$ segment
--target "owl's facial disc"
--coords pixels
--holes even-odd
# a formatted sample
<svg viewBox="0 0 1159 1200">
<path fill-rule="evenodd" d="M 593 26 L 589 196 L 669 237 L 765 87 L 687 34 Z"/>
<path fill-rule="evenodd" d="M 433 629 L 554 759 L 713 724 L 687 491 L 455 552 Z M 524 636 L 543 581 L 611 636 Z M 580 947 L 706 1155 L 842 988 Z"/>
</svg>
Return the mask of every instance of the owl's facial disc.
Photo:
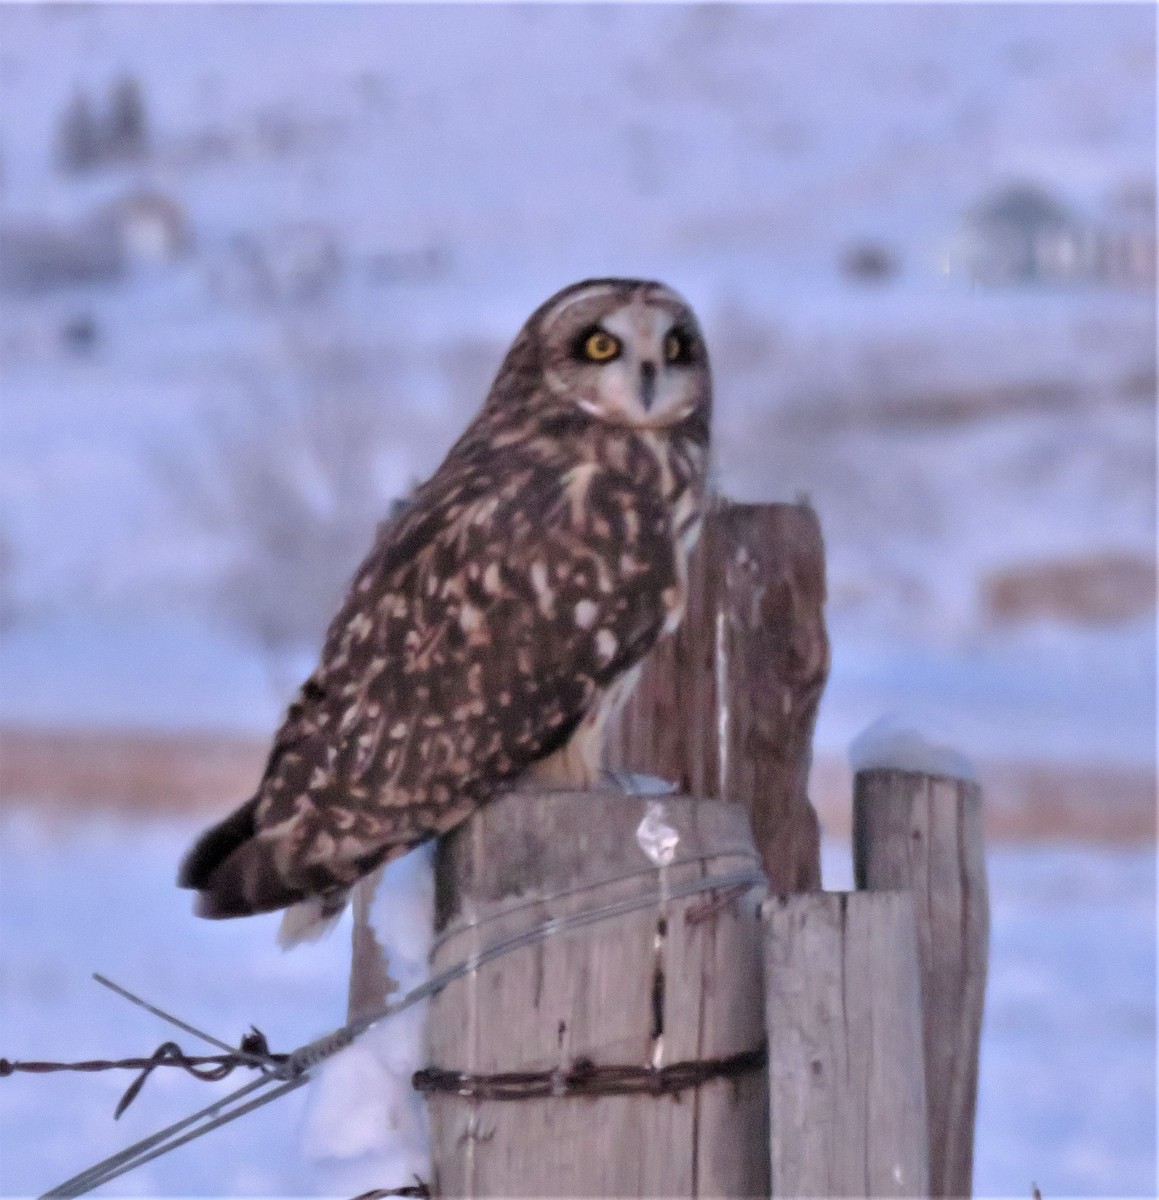
<svg viewBox="0 0 1159 1200">
<path fill-rule="evenodd" d="M 703 392 L 695 354 L 698 334 L 668 306 L 636 297 L 581 332 L 572 351 L 589 377 L 577 403 L 592 415 L 643 428 L 662 428 L 683 421 L 694 410 Z"/>
</svg>

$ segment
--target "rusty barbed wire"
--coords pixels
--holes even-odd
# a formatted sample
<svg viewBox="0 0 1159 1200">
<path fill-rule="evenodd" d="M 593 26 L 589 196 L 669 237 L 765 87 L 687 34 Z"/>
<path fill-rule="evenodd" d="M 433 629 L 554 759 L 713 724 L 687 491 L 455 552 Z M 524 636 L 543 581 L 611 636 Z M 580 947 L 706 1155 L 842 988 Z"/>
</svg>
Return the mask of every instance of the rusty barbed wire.
<svg viewBox="0 0 1159 1200">
<path fill-rule="evenodd" d="M 215 1082 L 227 1078 L 236 1068 L 262 1069 L 263 1064 L 254 1059 L 276 1064 L 286 1061 L 288 1055 L 271 1053 L 265 1035 L 252 1025 L 251 1032 L 242 1037 L 238 1050 L 215 1055 L 187 1055 L 176 1042 L 168 1041 L 161 1044 L 149 1057 L 132 1057 L 113 1060 L 97 1059 L 72 1062 L 10 1060 L 0 1057 L 0 1079 L 17 1073 L 44 1074 L 71 1071 L 90 1073 L 117 1069 L 136 1070 L 141 1072 L 125 1091 L 114 1111 L 114 1119 L 119 1119 L 138 1095 L 152 1072 L 159 1067 L 173 1067 L 182 1069 L 195 1078 L 207 1082 Z"/>
<path fill-rule="evenodd" d="M 391 1189 L 375 1189 L 360 1194 L 352 1200 L 384 1200 L 391 1197 L 411 1197 L 417 1200 L 429 1200 L 431 1194 L 428 1184 L 416 1175 L 414 1184 Z"/>
<path fill-rule="evenodd" d="M 372 1026 L 426 999 L 456 980 L 513 951 L 647 907 L 714 893 L 728 895 L 730 901 L 744 892 L 768 884 L 763 871 L 755 866 L 689 880 L 583 911 L 549 919 L 472 954 L 430 978 L 376 1012 L 357 1019 L 285 1055 L 270 1054 L 264 1040 L 243 1041 L 236 1049 L 97 974 L 94 979 L 143 1009 L 222 1049 L 222 1055 L 187 1056 L 173 1043 L 166 1043 L 148 1059 L 92 1060 L 96 1064 L 8 1063 L 8 1076 L 24 1069 L 31 1071 L 112 1069 L 122 1063 L 142 1071 L 122 1099 L 119 1112 L 136 1098 L 150 1073 L 159 1066 L 180 1066 L 198 1078 L 214 1079 L 214 1074 L 199 1076 L 193 1066 L 212 1073 L 229 1064 L 222 1078 L 238 1066 L 251 1066 L 262 1075 L 204 1108 L 127 1147 L 49 1190 L 41 1200 L 77 1197 L 306 1085 L 314 1068 L 355 1041 Z M 633 1071 L 646 1071 L 653 1077 L 651 1087 L 635 1085 L 640 1092 L 656 1088 L 656 1071 L 650 1068 L 620 1068 Z M 705 1064 L 675 1064 L 657 1071 L 699 1067 Z M 394 1191 L 376 1194 L 421 1196 L 426 1193 Z M 663 1086 L 674 1091 L 678 1076 L 672 1075 Z M 737 1057 L 766 1052 L 763 1047 Z M 694 1086 L 695 1078 L 681 1085 Z M 458 1081 L 461 1073 L 450 1073 Z"/>
<path fill-rule="evenodd" d="M 743 897 L 751 889 L 751 885 L 739 884 L 731 888 L 723 889 L 717 894 L 708 896 L 705 900 L 697 904 L 690 905 L 685 914 L 685 924 L 691 927 L 698 925 L 715 916 Z"/>
<path fill-rule="evenodd" d="M 447 1093 L 470 1099 L 510 1101 L 563 1096 L 589 1097 L 633 1094 L 674 1095 L 718 1078 L 732 1078 L 762 1069 L 767 1064 L 768 1044 L 763 1042 L 755 1048 L 724 1058 L 683 1061 L 656 1068 L 649 1065 L 621 1064 L 598 1065 L 586 1058 L 578 1058 L 569 1068 L 535 1072 L 510 1072 L 486 1075 L 427 1068 L 418 1071 L 412 1078 L 412 1087 L 423 1093 Z"/>
</svg>

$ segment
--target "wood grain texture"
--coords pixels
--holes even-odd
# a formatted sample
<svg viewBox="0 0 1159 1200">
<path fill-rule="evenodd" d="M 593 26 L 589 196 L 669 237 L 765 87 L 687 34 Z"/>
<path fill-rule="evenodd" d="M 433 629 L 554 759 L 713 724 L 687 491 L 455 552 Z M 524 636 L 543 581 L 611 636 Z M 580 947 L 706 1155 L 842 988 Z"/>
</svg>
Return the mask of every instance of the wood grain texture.
<svg viewBox="0 0 1159 1200">
<path fill-rule="evenodd" d="M 854 788 L 854 866 L 858 889 L 901 889 L 910 891 L 916 917 L 921 975 L 930 1165 L 930 1189 L 933 1196 L 969 1196 L 972 1191 L 973 1142 L 979 1047 L 988 959 L 989 909 L 982 825 L 982 799 L 979 787 L 972 782 L 895 770 L 874 769 L 857 773 Z"/>
<path fill-rule="evenodd" d="M 816 894 L 770 897 L 764 907 L 766 923 L 765 959 L 770 1095 L 771 1195 L 775 1197 L 920 1196 L 927 1194 L 926 1120 L 919 978 L 915 924 L 909 895 L 898 892 Z"/>
<path fill-rule="evenodd" d="M 347 1021 L 354 1021 L 381 1011 L 391 993 L 399 986 L 390 976 L 384 948 L 378 940 L 370 915 L 373 899 L 381 882 L 385 868 L 379 868 L 355 884 L 352 894 L 352 953 L 348 1000 Z"/>
<path fill-rule="evenodd" d="M 480 1073 L 550 1070 L 586 1057 L 597 1064 L 662 1064 L 732 1055 L 758 1046 L 764 1035 L 758 891 L 750 893 L 689 924 L 688 912 L 704 911 L 705 896 L 672 901 L 529 945 L 477 969 L 433 998 L 428 1024 L 431 1066 Z M 442 1196 L 768 1195 L 767 1078 L 762 1070 L 736 1079 L 717 1079 L 674 1097 L 649 1095 L 484 1102 L 438 1093 L 429 1098 L 435 1191 Z M 656 890 L 659 877 L 635 839 L 649 799 L 609 792 L 547 793 L 521 792 L 498 799 L 441 842 L 436 861 L 437 926 L 442 932 L 432 963 L 435 971 L 539 923 Z M 745 814 L 738 806 L 674 796 L 662 799 L 665 820 L 681 835 L 674 864 L 663 871 L 669 884 L 754 865 L 756 860 Z M 662 1041 L 657 1045 L 653 1003 L 661 917 Z"/>
<path fill-rule="evenodd" d="M 671 778 L 684 792 L 741 802 L 749 812 L 772 892 L 784 893 L 820 888 L 819 827 L 807 793 L 815 720 L 829 665 L 829 646 L 823 612 L 826 595 L 824 546 L 817 516 L 808 504 L 741 504 L 715 498 L 690 565 L 688 608 L 680 629 L 656 647 L 645 664 L 641 680 L 608 738 L 611 765 Z"/>
</svg>

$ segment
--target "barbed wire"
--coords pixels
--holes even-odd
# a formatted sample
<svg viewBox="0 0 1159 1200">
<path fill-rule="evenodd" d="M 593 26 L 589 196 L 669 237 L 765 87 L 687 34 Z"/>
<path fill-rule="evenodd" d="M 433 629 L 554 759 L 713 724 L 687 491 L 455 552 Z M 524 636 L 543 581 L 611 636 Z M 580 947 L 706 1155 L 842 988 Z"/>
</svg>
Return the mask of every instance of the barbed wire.
<svg viewBox="0 0 1159 1200">
<path fill-rule="evenodd" d="M 375 1189 L 358 1195 L 352 1200 L 385 1200 L 389 1197 L 411 1197 L 417 1200 L 429 1200 L 431 1193 L 427 1184 L 416 1175 L 414 1184 L 391 1189 Z"/>
<path fill-rule="evenodd" d="M 113 1069 L 120 1064 L 143 1071 L 118 1104 L 118 1115 L 138 1095 L 149 1075 L 157 1066 L 179 1066 L 201 1079 L 194 1067 L 214 1071 L 230 1065 L 218 1078 L 224 1078 L 242 1064 L 259 1070 L 262 1075 L 202 1109 L 129 1146 L 47 1191 L 40 1200 L 70 1200 L 243 1116 L 303 1086 L 316 1066 L 351 1044 L 374 1025 L 409 1008 L 497 958 L 558 935 L 670 901 L 715 892 L 732 899 L 768 883 L 762 870 L 754 866 L 715 875 L 711 874 L 673 884 L 667 881 L 665 868 L 653 868 L 662 881 L 658 889 L 581 912 L 550 919 L 470 955 L 376 1011 L 349 1023 L 287 1054 L 271 1054 L 263 1036 L 254 1028 L 237 1049 L 158 1007 L 98 974 L 93 979 L 135 1004 L 222 1050 L 220 1055 L 187 1056 L 173 1043 L 166 1043 L 148 1059 L 90 1060 L 101 1065 L 54 1063 L 27 1064 L 31 1072 Z M 12 1069 L 1 1074 L 13 1074 L 22 1064 L 8 1064 Z M 397 1191 L 371 1195 L 423 1194 Z"/>
<path fill-rule="evenodd" d="M 116 1069 L 138 1070 L 140 1074 L 129 1086 L 114 1110 L 114 1119 L 119 1119 L 140 1092 L 153 1070 L 159 1067 L 174 1067 L 182 1069 L 200 1081 L 216 1082 L 228 1077 L 238 1067 L 260 1069 L 264 1062 L 282 1063 L 289 1055 L 270 1053 L 264 1033 L 251 1026 L 251 1032 L 243 1037 L 239 1049 L 216 1055 L 187 1055 L 176 1042 L 168 1041 L 161 1044 L 150 1057 L 131 1057 L 114 1060 L 100 1059 L 71 1062 L 37 1061 L 12 1061 L 0 1057 L 0 1079 L 16 1073 L 43 1074 L 67 1071 L 98 1072 Z"/>
<path fill-rule="evenodd" d="M 550 1097 L 646 1094 L 673 1095 L 718 1078 L 731 1078 L 762 1069 L 767 1063 L 767 1041 L 756 1047 L 724 1058 L 676 1062 L 662 1067 L 634 1064 L 597 1064 L 587 1058 L 576 1059 L 569 1067 L 539 1072 L 511 1072 L 483 1075 L 428 1067 L 415 1073 L 412 1082 L 415 1089 L 423 1093 L 436 1092 L 477 1100 L 512 1101 Z"/>
</svg>

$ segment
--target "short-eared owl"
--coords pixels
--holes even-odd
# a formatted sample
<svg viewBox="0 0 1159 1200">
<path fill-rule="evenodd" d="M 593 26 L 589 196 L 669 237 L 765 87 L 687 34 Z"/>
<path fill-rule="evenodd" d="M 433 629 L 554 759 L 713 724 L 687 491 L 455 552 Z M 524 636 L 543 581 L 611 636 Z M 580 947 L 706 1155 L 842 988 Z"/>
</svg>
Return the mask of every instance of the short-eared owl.
<svg viewBox="0 0 1159 1200">
<path fill-rule="evenodd" d="M 550 781 L 589 787 L 599 774 L 604 722 L 630 688 L 641 660 L 663 631 L 674 629 L 683 615 L 687 555 L 701 525 L 712 393 L 705 346 L 694 315 L 681 298 L 660 283 L 605 278 L 576 284 L 555 295 L 532 315 L 510 348 L 480 412 L 406 511 L 382 530 L 328 631 L 318 667 L 303 685 L 282 722 L 256 796 L 197 840 L 182 865 L 179 884 L 199 891 L 197 912 L 211 918 L 237 917 L 308 902 L 289 925 L 290 936 L 340 911 L 354 882 L 380 865 L 456 825 L 519 776 L 533 769 Z"/>
</svg>

